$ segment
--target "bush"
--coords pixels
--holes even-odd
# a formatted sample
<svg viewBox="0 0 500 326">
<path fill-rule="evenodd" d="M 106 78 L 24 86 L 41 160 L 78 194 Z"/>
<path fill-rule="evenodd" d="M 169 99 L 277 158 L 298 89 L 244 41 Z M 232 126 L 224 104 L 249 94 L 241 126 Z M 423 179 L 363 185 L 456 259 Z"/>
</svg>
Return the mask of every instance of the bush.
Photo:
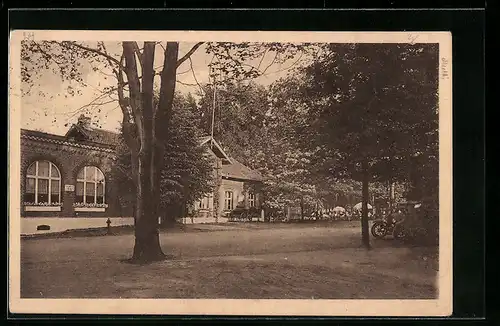
<svg viewBox="0 0 500 326">
<path fill-rule="evenodd" d="M 422 205 L 417 214 L 416 218 L 407 218 L 403 224 L 405 231 L 405 241 L 416 244 L 423 245 L 438 245 L 439 241 L 439 212 L 436 200 L 428 199 L 422 201 Z"/>
</svg>

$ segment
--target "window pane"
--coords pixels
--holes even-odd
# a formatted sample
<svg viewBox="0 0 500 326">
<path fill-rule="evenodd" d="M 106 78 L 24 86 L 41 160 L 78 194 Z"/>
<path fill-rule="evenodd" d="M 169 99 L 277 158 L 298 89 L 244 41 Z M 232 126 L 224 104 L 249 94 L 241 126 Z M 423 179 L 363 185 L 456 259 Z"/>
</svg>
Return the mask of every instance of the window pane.
<svg viewBox="0 0 500 326">
<path fill-rule="evenodd" d="M 33 193 L 25 193 L 24 196 L 24 200 L 25 202 L 34 203 L 35 201 L 35 194 Z"/>
<path fill-rule="evenodd" d="M 96 190 L 95 183 L 91 183 L 87 182 L 86 185 L 86 198 L 85 202 L 88 203 L 94 203 L 95 201 Z"/>
<path fill-rule="evenodd" d="M 90 195 L 95 196 L 96 191 L 95 184 L 96 183 L 92 183 L 88 182 L 86 184 L 86 195 L 88 196 Z"/>
<path fill-rule="evenodd" d="M 83 195 L 76 195 L 75 198 L 75 202 L 79 203 L 83 203 Z"/>
<path fill-rule="evenodd" d="M 96 177 L 95 171 L 96 173 L 96 168 L 94 167 L 86 167 L 86 176 L 85 180 L 90 181 L 95 181 L 95 175 Z"/>
<path fill-rule="evenodd" d="M 38 197 L 38 203 L 48 203 L 48 194 L 40 194 L 39 192 Z"/>
<path fill-rule="evenodd" d="M 48 184 L 49 186 L 48 180 L 44 179 L 38 179 L 38 203 L 47 203 L 48 201 Z"/>
<path fill-rule="evenodd" d="M 57 168 L 54 164 L 52 164 L 51 171 L 51 177 L 58 178 L 60 178 L 60 176 L 59 172 Z"/>
<path fill-rule="evenodd" d="M 43 177 L 49 177 L 49 162 L 47 161 L 40 161 L 38 164 L 38 176 Z"/>
<path fill-rule="evenodd" d="M 38 193 L 41 194 L 48 194 L 48 180 L 44 179 L 39 179 L 38 182 Z"/>
<path fill-rule="evenodd" d="M 84 169 L 81 169 L 78 174 L 77 177 L 77 179 L 84 179 Z"/>
<path fill-rule="evenodd" d="M 59 192 L 59 180 L 51 180 L 51 194 L 58 194 Z"/>
<path fill-rule="evenodd" d="M 25 192 L 34 194 L 35 192 L 35 179 L 33 178 L 27 178 L 26 181 L 26 188 Z"/>
<path fill-rule="evenodd" d="M 98 169 L 96 169 L 97 177 L 97 182 L 104 182 L 104 174 Z"/>
<path fill-rule="evenodd" d="M 99 204 L 103 204 L 104 202 L 104 197 L 102 196 L 97 196 L 96 199 L 96 203 Z"/>
<path fill-rule="evenodd" d="M 51 203 L 59 203 L 60 201 L 60 195 L 58 194 L 51 194 Z"/>
<path fill-rule="evenodd" d="M 37 162 L 33 163 L 28 167 L 27 171 L 27 175 L 33 175 L 33 177 L 36 173 L 36 163 Z"/>
<path fill-rule="evenodd" d="M 77 182 L 76 185 L 76 196 L 82 196 L 83 198 L 83 192 L 84 186 L 83 182 Z"/>
<path fill-rule="evenodd" d="M 104 194 L 104 184 L 100 183 L 98 183 L 97 186 L 97 195 L 99 196 L 103 196 Z"/>
<path fill-rule="evenodd" d="M 95 199 L 94 195 L 87 195 L 85 199 L 85 203 L 88 204 L 93 204 L 95 203 Z"/>
</svg>

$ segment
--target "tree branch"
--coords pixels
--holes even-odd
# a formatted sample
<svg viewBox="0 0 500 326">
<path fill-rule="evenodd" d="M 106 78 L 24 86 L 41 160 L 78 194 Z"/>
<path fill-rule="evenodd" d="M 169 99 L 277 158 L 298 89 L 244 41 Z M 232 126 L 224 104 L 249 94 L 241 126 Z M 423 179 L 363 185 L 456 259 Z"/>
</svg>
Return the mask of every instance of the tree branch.
<svg viewBox="0 0 500 326">
<path fill-rule="evenodd" d="M 269 50 L 270 49 L 266 49 L 263 55 L 262 56 L 262 57 L 257 68 L 258 71 L 260 71 L 260 68 Z"/>
<path fill-rule="evenodd" d="M 262 71 L 262 75 L 264 75 L 267 70 L 273 65 L 277 58 L 278 54 L 278 52 L 276 52 L 274 57 L 271 63 Z"/>
<path fill-rule="evenodd" d="M 268 75 L 273 73 L 277 73 L 289 70 L 290 69 L 296 65 L 301 59 L 303 55 L 303 53 L 301 53 L 298 59 L 295 61 L 289 66 L 285 68 L 277 70 L 278 71 L 271 72 L 267 74 L 263 73 L 271 66 L 268 66 L 264 71 L 261 76 L 268 76 Z"/>
<path fill-rule="evenodd" d="M 189 58 L 191 57 L 191 55 L 205 42 L 198 42 L 182 57 L 177 61 L 176 67 L 178 67 L 185 61 Z"/>
<path fill-rule="evenodd" d="M 115 91 L 116 89 L 114 88 L 106 92 L 104 92 L 100 95 L 88 103 L 80 107 L 75 110 L 69 112 L 68 111 L 66 115 L 71 115 L 70 117 L 74 116 L 86 108 L 95 105 L 100 105 L 100 103 L 95 103 L 98 101 L 102 99 L 106 96 Z"/>
<path fill-rule="evenodd" d="M 200 84 L 197 79 L 194 71 L 193 66 L 192 60 L 189 56 L 188 60 L 189 58 L 190 65 L 190 69 L 192 72 L 193 77 L 196 83 L 202 92 L 205 93 L 205 92 Z"/>
<path fill-rule="evenodd" d="M 73 41 L 65 41 L 60 43 L 67 47 L 69 46 L 73 46 L 81 49 L 87 51 L 103 56 L 117 65 L 120 66 L 120 61 L 108 54 L 98 50 L 94 48 L 88 47 L 77 43 Z M 57 44 L 57 41 L 53 41 L 56 42 Z"/>
<path fill-rule="evenodd" d="M 132 154 L 137 153 L 139 144 L 137 138 L 135 124 L 134 125 L 135 118 L 131 110 L 130 105 L 130 100 L 124 96 L 124 86 L 128 83 L 125 83 L 123 76 L 123 62 L 125 58 L 124 54 L 122 54 L 118 70 L 118 87 L 117 89 L 119 105 L 122 111 L 123 117 L 122 119 L 123 137 Z M 132 166 L 135 167 L 134 162 L 136 163 L 136 158 L 135 160 L 133 154 L 131 158 L 132 162 Z M 136 179 L 134 175 L 134 184 L 136 183 Z M 133 173 L 137 170 L 132 169 Z"/>
<path fill-rule="evenodd" d="M 139 48 L 137 42 L 133 41 L 135 42 L 132 42 L 133 49 L 139 60 L 141 67 L 141 71 L 142 71 L 144 67 L 143 58 L 143 54 L 141 53 Z"/>
<path fill-rule="evenodd" d="M 109 61 L 108 62 L 113 68 L 112 67 L 113 72 L 118 80 L 118 70 L 116 69 L 121 69 L 122 62 L 121 61 L 118 63 L 118 67 L 113 67 L 113 63 L 113 61 L 108 57 L 105 58 Z M 103 49 L 105 54 L 108 55 L 107 49 L 106 48 L 104 42 L 101 42 L 101 45 Z"/>
<path fill-rule="evenodd" d="M 124 41 L 122 44 L 123 49 L 123 53 L 125 60 L 125 65 L 124 70 L 127 76 L 128 83 L 129 89 L 129 104 L 133 114 L 134 118 L 135 125 L 137 130 L 140 141 L 140 145 L 139 152 L 141 153 L 143 149 L 143 144 L 142 142 L 145 137 L 145 133 L 144 129 L 142 116 L 141 111 L 141 85 L 137 70 L 137 66 L 136 55 L 134 49 L 134 42 Z"/>
<path fill-rule="evenodd" d="M 163 69 L 160 76 L 161 80 L 160 91 L 160 95 L 156 115 L 157 113 L 155 124 L 156 122 L 155 130 L 159 139 L 163 139 L 166 128 L 170 120 L 174 95 L 175 94 L 176 74 L 178 59 L 178 50 L 179 46 L 177 42 L 167 42 L 167 44 L 164 56 L 164 62 Z"/>
</svg>

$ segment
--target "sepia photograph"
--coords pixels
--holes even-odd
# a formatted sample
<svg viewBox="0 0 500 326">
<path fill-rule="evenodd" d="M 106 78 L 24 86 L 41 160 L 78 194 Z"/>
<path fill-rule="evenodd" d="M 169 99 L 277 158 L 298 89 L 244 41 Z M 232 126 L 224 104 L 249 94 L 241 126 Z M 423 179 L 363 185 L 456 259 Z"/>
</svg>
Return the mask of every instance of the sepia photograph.
<svg viewBox="0 0 500 326">
<path fill-rule="evenodd" d="M 174 314 L 225 315 L 447 316 L 452 312 L 452 243 L 451 34 L 447 32 L 309 32 L 37 31 L 19 30 L 11 32 L 9 90 L 9 290 L 11 311 L 22 313 Z"/>
</svg>

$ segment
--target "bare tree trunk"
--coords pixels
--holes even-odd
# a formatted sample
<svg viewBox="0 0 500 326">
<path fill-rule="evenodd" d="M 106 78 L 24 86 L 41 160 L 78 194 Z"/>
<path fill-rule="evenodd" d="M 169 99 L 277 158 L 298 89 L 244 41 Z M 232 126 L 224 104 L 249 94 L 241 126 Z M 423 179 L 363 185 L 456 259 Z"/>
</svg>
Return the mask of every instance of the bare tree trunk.
<svg viewBox="0 0 500 326">
<path fill-rule="evenodd" d="M 153 85 L 155 73 L 153 66 L 156 42 L 144 42 L 144 48 L 141 52 L 136 42 L 122 42 L 123 54 L 119 64 L 119 68 L 115 72 L 118 79 L 118 92 L 119 102 L 123 115 L 123 135 L 131 154 L 132 171 L 136 194 L 134 209 L 135 243 L 132 261 L 144 263 L 164 259 L 165 255 L 162 251 L 159 240 L 160 186 L 159 182 L 163 161 L 165 137 L 171 114 L 175 87 L 178 52 L 178 42 L 167 42 L 163 69 L 161 73 L 160 100 L 156 108 L 153 99 Z M 142 79 L 142 88 L 138 71 L 137 58 L 141 67 Z M 127 83 L 129 90 L 129 98 L 124 96 L 124 87 Z M 126 75 L 128 82 L 124 81 L 123 71 Z"/>
<path fill-rule="evenodd" d="M 148 165 L 148 160 L 144 158 L 139 158 L 138 179 L 137 181 L 139 185 L 136 194 L 136 203 L 135 242 L 132 261 L 141 263 L 145 263 L 164 259 L 165 255 L 162 251 L 159 240 L 158 219 L 154 205 L 154 194 L 150 186 L 149 178 L 152 172 Z"/>
<path fill-rule="evenodd" d="M 155 73 L 153 69 L 155 42 L 145 42 L 142 56 L 138 51 L 136 42 L 123 42 L 123 47 L 126 66 L 125 66 L 130 92 L 130 102 L 138 132 L 139 144 L 139 150 L 131 154 L 137 157 L 136 191 L 135 242 L 132 259 L 133 262 L 144 263 L 160 260 L 166 258 L 160 246 L 159 237 L 157 208 L 158 204 L 156 195 L 158 191 L 152 181 L 157 174 L 156 171 L 157 167 L 153 165 L 156 143 L 153 125 L 154 119 L 153 94 L 153 81 Z M 139 59 L 142 70 L 142 90 L 138 74 L 136 55 Z"/>
<path fill-rule="evenodd" d="M 362 240 L 363 246 L 367 249 L 371 249 L 370 242 L 369 233 L 368 212 L 369 190 L 369 177 L 368 162 L 365 158 L 362 162 L 362 171 L 363 175 L 362 184 L 362 215 L 361 219 L 362 235 Z"/>
</svg>

